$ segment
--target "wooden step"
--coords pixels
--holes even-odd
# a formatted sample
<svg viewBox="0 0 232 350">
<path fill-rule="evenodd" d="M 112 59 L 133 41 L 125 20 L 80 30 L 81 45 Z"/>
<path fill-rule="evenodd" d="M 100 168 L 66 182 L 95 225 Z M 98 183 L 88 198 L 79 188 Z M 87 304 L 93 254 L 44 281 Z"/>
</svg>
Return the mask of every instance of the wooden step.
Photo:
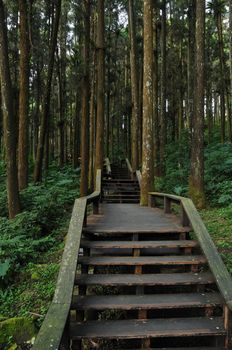
<svg viewBox="0 0 232 350">
<path fill-rule="evenodd" d="M 173 348 L 149 348 L 149 350 L 225 350 L 225 348 L 221 347 L 177 347 Z M 124 349 L 127 350 L 139 350 L 137 349 Z M 121 350 L 123 350 L 122 348 Z"/>
<path fill-rule="evenodd" d="M 88 241 L 82 240 L 81 242 L 81 246 L 82 248 L 105 249 L 140 249 L 146 249 L 169 248 L 193 248 L 198 246 L 198 242 L 197 241 L 189 240 L 177 240 L 173 241 L 169 240 L 165 241 Z"/>
<path fill-rule="evenodd" d="M 183 318 L 161 319 L 137 320 L 127 320 L 105 321 L 89 321 L 78 323 L 70 323 L 70 334 L 72 339 L 96 338 L 111 339 L 142 339 L 150 337 L 154 338 L 161 337 L 175 337 L 210 336 L 222 336 L 226 334 L 223 324 L 223 319 L 218 317 L 212 318 L 197 317 L 193 318 Z"/>
<path fill-rule="evenodd" d="M 118 265 L 116 266 L 129 265 L 140 265 L 138 266 L 147 265 L 195 265 L 208 263 L 205 257 L 201 255 L 192 255 L 190 256 L 184 255 L 182 256 L 152 256 L 146 257 L 148 256 L 136 257 L 122 257 L 102 256 L 80 257 L 77 262 L 84 265 L 99 266 L 113 266 Z"/>
<path fill-rule="evenodd" d="M 92 285 L 115 286 L 167 286 L 190 285 L 201 285 L 214 284 L 215 280 L 213 276 L 210 272 L 204 272 L 200 273 L 181 273 L 177 274 L 173 273 L 169 274 L 141 274 L 143 275 L 129 274 L 76 274 L 75 283 L 79 285 Z"/>
<path fill-rule="evenodd" d="M 122 229 L 121 230 L 112 228 L 112 229 L 107 228 L 107 229 L 102 228 L 99 230 L 95 229 L 94 231 L 91 231 L 87 228 L 83 228 L 83 232 L 86 233 L 84 232 L 91 234 L 98 234 L 99 236 L 102 234 L 107 235 L 116 234 L 125 235 L 130 235 L 135 233 L 139 235 L 143 235 L 144 234 L 153 236 L 154 239 L 156 234 L 162 234 L 160 235 L 167 234 L 176 234 L 187 233 L 191 231 L 191 228 L 187 226 L 183 227 L 177 227 L 173 228 L 173 226 L 169 226 L 171 227 L 160 227 L 144 230 L 140 230 L 142 229 L 136 230 L 135 228 Z"/>
<path fill-rule="evenodd" d="M 74 296 L 72 303 L 72 309 L 85 310 L 95 309 L 96 310 L 112 309 L 123 310 L 137 310 L 141 309 L 145 310 L 156 309 L 196 308 L 208 307 L 212 307 L 222 305 L 223 301 L 221 296 L 217 293 L 207 293 L 203 294 L 197 293 L 180 293 L 176 294 L 135 295 L 115 295 L 111 296 L 107 295 L 101 296 Z"/>
</svg>

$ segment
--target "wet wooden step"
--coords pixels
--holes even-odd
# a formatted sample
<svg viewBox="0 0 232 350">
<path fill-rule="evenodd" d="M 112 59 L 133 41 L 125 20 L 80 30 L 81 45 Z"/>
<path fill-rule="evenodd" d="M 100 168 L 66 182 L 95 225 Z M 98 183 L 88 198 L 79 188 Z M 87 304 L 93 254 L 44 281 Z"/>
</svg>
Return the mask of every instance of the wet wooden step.
<svg viewBox="0 0 232 350">
<path fill-rule="evenodd" d="M 213 276 L 210 272 L 204 272 L 202 273 L 182 273 L 174 274 L 176 273 L 166 274 L 145 274 L 141 275 L 129 274 L 90 274 L 76 274 L 75 283 L 81 285 L 93 285 L 116 286 L 160 286 L 164 285 L 168 286 L 183 285 L 203 285 L 212 284 L 216 282 Z"/>
<path fill-rule="evenodd" d="M 201 255 L 193 255 L 189 256 L 185 255 L 182 256 L 155 256 L 145 257 L 147 256 L 141 257 L 130 257 L 118 256 L 120 257 L 105 256 L 79 257 L 78 263 L 85 265 L 98 266 L 108 266 L 137 265 L 141 266 L 148 265 L 195 265 L 208 263 L 205 257 Z"/>
<path fill-rule="evenodd" d="M 70 328 L 70 334 L 72 339 L 90 338 L 117 339 L 115 338 L 126 339 L 141 339 L 149 337 L 155 338 L 160 337 L 175 337 L 210 336 L 221 336 L 225 335 L 225 331 L 222 318 L 210 318 L 197 317 L 193 318 L 183 318 L 161 319 L 137 320 L 98 321 L 88 321 L 80 323 L 71 323 Z"/>
<path fill-rule="evenodd" d="M 88 241 L 82 240 L 81 245 L 82 248 L 107 249 L 120 249 L 118 248 L 127 249 L 141 249 L 164 248 L 193 248 L 198 246 L 198 242 L 193 240 L 177 240 L 173 241 L 169 240 L 165 241 Z"/>
<path fill-rule="evenodd" d="M 198 293 L 180 293 L 176 294 L 135 295 L 116 295 L 110 296 L 106 295 L 102 296 L 74 296 L 72 303 L 72 309 L 87 310 L 93 309 L 98 310 L 110 309 L 125 310 L 137 310 L 142 309 L 146 310 L 155 309 L 193 308 L 204 307 L 212 307 L 222 305 L 223 301 L 222 297 L 217 293 L 206 293 L 202 294 Z"/>
</svg>

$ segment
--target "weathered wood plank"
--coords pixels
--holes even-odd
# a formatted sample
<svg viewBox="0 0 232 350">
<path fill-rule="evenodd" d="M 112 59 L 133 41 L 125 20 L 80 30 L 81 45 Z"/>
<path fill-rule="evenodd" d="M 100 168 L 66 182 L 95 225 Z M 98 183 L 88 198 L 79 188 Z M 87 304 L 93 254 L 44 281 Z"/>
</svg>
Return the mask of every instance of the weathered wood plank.
<svg viewBox="0 0 232 350">
<path fill-rule="evenodd" d="M 107 309 L 128 310 L 138 310 L 143 309 L 147 310 L 154 309 L 164 309 L 187 308 L 198 308 L 215 306 L 222 305 L 224 299 L 217 293 L 179 293 L 177 294 L 171 294 L 137 295 L 115 295 L 111 296 L 107 295 L 101 296 L 74 296 L 72 302 L 72 308 L 82 310 L 103 310 Z"/>
<path fill-rule="evenodd" d="M 145 274 L 141 275 L 127 274 L 112 274 L 82 275 L 76 274 L 75 283 L 81 285 L 88 285 L 121 286 L 135 286 L 139 285 L 154 286 L 160 286 L 164 285 L 168 286 L 181 285 L 202 285 L 212 284 L 216 282 L 213 276 L 210 272 L 205 272 L 203 273 L 185 273 L 177 274 L 173 273 L 169 274 Z"/>
<path fill-rule="evenodd" d="M 160 248 L 193 248 L 198 246 L 198 242 L 193 240 L 176 240 L 172 241 L 168 240 L 162 241 L 111 241 L 90 241 L 82 240 L 81 243 L 81 247 L 85 248 L 104 249 L 115 248 L 130 249 L 139 249 Z"/>
<path fill-rule="evenodd" d="M 225 335 L 222 318 L 200 318 L 197 317 L 193 318 L 186 318 L 160 319 L 138 320 L 103 321 L 92 321 L 80 323 L 73 323 L 70 327 L 70 334 L 73 339 L 88 338 L 106 338 L 115 339 L 119 337 L 122 339 L 130 339 L 154 337 L 177 337 L 200 336 L 208 336 Z"/>
<path fill-rule="evenodd" d="M 121 257 L 103 256 L 80 257 L 78 262 L 84 265 L 101 266 L 110 266 L 115 265 L 119 266 L 126 265 L 140 265 L 138 266 L 145 265 L 188 265 L 203 264 L 207 263 L 206 257 L 199 255 L 192 255 L 190 256 L 184 255 L 182 256 L 153 256 L 145 257 L 147 256 L 141 257 L 143 256 L 137 257 L 129 257 L 119 256 Z"/>
<path fill-rule="evenodd" d="M 53 301 L 55 303 L 63 303 L 70 304 L 71 300 L 76 270 L 78 256 L 77 253 L 79 250 L 84 219 L 86 206 L 86 198 L 81 198 L 76 200 L 74 206 L 67 237 L 64 251 L 61 263 L 61 266 L 57 282 L 56 289 Z"/>
<path fill-rule="evenodd" d="M 45 319 L 40 329 L 39 334 L 36 339 L 35 343 L 32 350 L 55 350 L 59 349 L 60 344 L 63 334 L 63 333 L 69 313 L 70 305 L 65 303 L 60 304 L 58 303 L 52 303 L 49 309 Z"/>
</svg>

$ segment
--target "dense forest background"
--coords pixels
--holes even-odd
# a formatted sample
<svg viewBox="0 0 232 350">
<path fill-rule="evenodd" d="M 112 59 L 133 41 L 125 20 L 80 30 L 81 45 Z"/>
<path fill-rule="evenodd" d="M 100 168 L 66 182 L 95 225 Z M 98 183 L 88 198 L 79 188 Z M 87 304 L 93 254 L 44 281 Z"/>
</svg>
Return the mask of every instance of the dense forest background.
<svg viewBox="0 0 232 350">
<path fill-rule="evenodd" d="M 104 156 L 115 162 L 126 157 L 130 159 L 133 170 L 141 168 L 142 172 L 141 204 L 147 204 L 147 192 L 153 189 L 192 197 L 195 203 L 202 211 L 217 244 L 226 258 L 228 266 L 232 268 L 229 248 L 232 205 L 232 1 L 217 0 L 205 1 L 185 0 L 155 1 L 85 0 L 81 1 L 65 0 L 40 1 L 34 0 L 0 1 L 0 146 L 1 152 L 0 175 L 0 298 L 2 302 L 0 308 L 3 319 L 15 316 L 33 316 L 40 323 L 47 309 L 47 303 L 53 292 L 55 278 L 71 207 L 75 197 L 93 191 L 95 169 L 103 167 Z M 214 220 L 217 214 L 221 220 Z"/>
</svg>

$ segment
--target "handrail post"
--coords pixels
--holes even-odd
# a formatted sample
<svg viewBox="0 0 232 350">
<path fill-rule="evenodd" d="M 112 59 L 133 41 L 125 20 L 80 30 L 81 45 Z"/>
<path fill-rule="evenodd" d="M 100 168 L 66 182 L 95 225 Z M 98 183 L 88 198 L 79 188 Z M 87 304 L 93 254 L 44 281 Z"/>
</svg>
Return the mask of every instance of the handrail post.
<svg viewBox="0 0 232 350">
<path fill-rule="evenodd" d="M 181 223 L 183 227 L 188 226 L 189 226 L 190 222 L 189 223 L 189 219 L 184 208 L 182 202 L 180 206 L 181 210 Z"/>
<path fill-rule="evenodd" d="M 164 213 L 166 214 L 170 214 L 171 212 L 171 200 L 165 196 L 164 199 Z"/>
<path fill-rule="evenodd" d="M 156 207 L 156 201 L 155 196 L 149 194 L 148 197 L 148 203 L 150 207 Z"/>
<path fill-rule="evenodd" d="M 98 215 L 99 213 L 99 199 L 95 200 L 93 202 L 93 214 Z"/>
</svg>

